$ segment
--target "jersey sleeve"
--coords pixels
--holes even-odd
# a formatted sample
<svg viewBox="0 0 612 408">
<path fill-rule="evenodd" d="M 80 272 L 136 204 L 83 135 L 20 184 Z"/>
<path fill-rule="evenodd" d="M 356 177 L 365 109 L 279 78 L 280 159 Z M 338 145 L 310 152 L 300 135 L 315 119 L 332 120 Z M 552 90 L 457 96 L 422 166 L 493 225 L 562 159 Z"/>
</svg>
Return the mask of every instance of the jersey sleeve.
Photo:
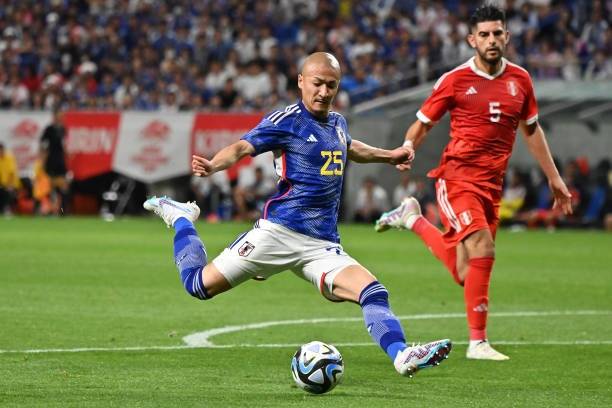
<svg viewBox="0 0 612 408">
<path fill-rule="evenodd" d="M 436 122 L 442 118 L 446 111 L 450 109 L 453 103 L 454 94 L 452 77 L 446 73 L 438 80 L 434 86 L 433 91 L 429 97 L 425 101 L 417 113 L 417 118 L 424 123 Z"/>
<path fill-rule="evenodd" d="M 348 124 L 345 117 L 341 115 L 340 116 L 340 122 L 344 131 L 344 136 L 346 140 L 346 144 L 349 148 L 352 142 L 352 138 L 350 135 L 348 128 Z"/>
<path fill-rule="evenodd" d="M 525 80 L 525 87 L 526 95 L 524 104 L 521 116 L 521 120 L 523 120 L 529 125 L 530 125 L 538 121 L 538 108 L 532 81 L 528 76 Z"/>
<path fill-rule="evenodd" d="M 240 139 L 247 141 L 255 148 L 255 153 L 251 156 L 255 156 L 265 152 L 284 148 L 289 138 L 289 131 L 286 125 L 282 126 L 276 125 L 266 117 L 256 126 Z"/>
</svg>

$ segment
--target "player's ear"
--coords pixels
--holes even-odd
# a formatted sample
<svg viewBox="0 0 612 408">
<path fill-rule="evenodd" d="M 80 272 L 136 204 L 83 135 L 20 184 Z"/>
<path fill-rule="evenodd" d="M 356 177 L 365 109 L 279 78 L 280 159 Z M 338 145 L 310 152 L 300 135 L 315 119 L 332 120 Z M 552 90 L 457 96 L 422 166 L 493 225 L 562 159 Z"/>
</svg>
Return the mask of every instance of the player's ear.
<svg viewBox="0 0 612 408">
<path fill-rule="evenodd" d="M 298 86 L 301 91 L 303 88 L 303 76 L 300 72 L 300 74 L 298 74 Z"/>
<path fill-rule="evenodd" d="M 476 43 L 474 34 L 473 34 L 470 32 L 467 36 L 467 38 L 466 39 L 471 48 L 476 48 Z"/>
</svg>

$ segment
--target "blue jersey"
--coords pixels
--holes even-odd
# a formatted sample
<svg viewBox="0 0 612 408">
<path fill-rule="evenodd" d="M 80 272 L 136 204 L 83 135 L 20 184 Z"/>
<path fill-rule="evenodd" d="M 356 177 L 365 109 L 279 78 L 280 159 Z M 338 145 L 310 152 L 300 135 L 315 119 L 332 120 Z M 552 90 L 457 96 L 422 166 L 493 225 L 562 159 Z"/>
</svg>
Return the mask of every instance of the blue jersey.
<svg viewBox="0 0 612 408">
<path fill-rule="evenodd" d="M 255 149 L 254 155 L 269 151 L 273 151 L 275 169 L 280 178 L 278 185 L 278 191 L 265 205 L 262 218 L 309 236 L 334 242 L 339 242 L 337 223 L 343 181 L 347 158 L 347 150 L 351 142 L 345 118 L 338 113 L 330 112 L 326 120 L 317 119 L 301 103 L 289 106 L 283 111 L 276 111 L 266 115 L 259 124 L 242 138 L 252 144 Z"/>
</svg>

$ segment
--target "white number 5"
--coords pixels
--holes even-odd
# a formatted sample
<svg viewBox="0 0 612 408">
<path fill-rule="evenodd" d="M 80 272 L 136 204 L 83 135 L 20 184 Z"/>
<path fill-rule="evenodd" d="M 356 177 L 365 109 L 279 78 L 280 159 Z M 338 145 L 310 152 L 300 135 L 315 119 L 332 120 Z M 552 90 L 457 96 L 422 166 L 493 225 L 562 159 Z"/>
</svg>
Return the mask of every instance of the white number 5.
<svg viewBox="0 0 612 408">
<path fill-rule="evenodd" d="M 491 122 L 499 122 L 500 120 L 501 114 L 502 112 L 500 108 L 499 110 L 500 104 L 500 102 L 490 102 L 489 105 L 490 110 L 489 111 L 491 115 L 490 118 Z"/>
</svg>

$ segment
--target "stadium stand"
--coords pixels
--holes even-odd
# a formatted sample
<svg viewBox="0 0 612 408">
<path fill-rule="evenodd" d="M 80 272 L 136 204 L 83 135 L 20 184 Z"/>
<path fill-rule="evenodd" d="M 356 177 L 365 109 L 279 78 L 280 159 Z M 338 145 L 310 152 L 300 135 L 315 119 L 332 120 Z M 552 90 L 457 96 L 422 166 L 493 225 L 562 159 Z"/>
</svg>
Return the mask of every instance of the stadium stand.
<svg viewBox="0 0 612 408">
<path fill-rule="evenodd" d="M 50 109 L 59 105 L 73 109 L 196 110 L 259 110 L 294 101 L 297 96 L 295 76 L 304 57 L 315 50 L 330 50 L 340 59 L 345 73 L 344 94 L 339 100 L 347 105 L 435 79 L 446 69 L 466 59 L 471 52 L 463 41 L 468 29 L 465 21 L 476 3 L 453 0 L 319 1 L 292 0 L 270 1 L 208 1 L 192 2 L 184 0 L 78 1 L 57 0 L 37 1 L 10 0 L 3 3 L 0 14 L 0 105 L 6 109 Z M 589 79 L 612 79 L 612 35 L 607 4 L 598 0 L 590 2 L 572 0 L 527 2 L 507 0 L 508 26 L 515 39 L 507 57 L 527 68 L 536 78 Z"/>
</svg>

